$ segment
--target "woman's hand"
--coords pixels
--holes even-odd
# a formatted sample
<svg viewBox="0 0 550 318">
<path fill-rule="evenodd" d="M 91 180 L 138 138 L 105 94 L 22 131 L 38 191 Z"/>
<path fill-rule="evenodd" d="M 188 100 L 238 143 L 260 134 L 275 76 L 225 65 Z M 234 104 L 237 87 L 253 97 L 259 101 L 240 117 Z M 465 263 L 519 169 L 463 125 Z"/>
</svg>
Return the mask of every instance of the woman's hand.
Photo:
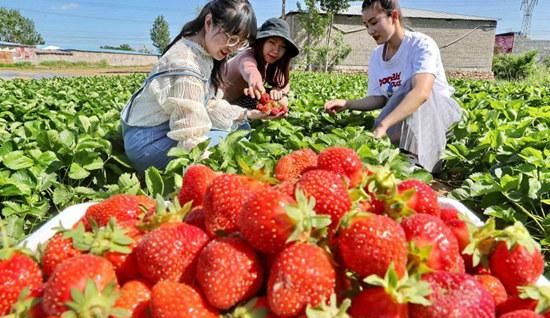
<svg viewBox="0 0 550 318">
<path fill-rule="evenodd" d="M 284 95 L 283 91 L 281 90 L 276 89 L 272 89 L 270 92 L 271 99 L 277 101 L 281 101 L 279 100 L 283 99 Z"/>
<path fill-rule="evenodd" d="M 386 136 L 387 132 L 387 127 L 386 127 L 382 125 L 378 125 L 375 129 L 373 133 L 375 138 L 377 138 L 378 139 L 383 137 Z"/>
<path fill-rule="evenodd" d="M 336 100 L 331 100 L 326 102 L 324 106 L 325 111 L 331 114 L 332 114 L 343 111 L 343 110 L 347 109 L 346 104 L 346 100 L 340 99 L 334 99 Z"/>
<path fill-rule="evenodd" d="M 250 76 L 248 84 L 249 84 L 249 87 L 244 89 L 244 93 L 245 95 L 259 100 L 261 96 L 265 91 L 264 84 L 260 74 L 258 73 L 259 74 L 252 73 Z"/>
</svg>

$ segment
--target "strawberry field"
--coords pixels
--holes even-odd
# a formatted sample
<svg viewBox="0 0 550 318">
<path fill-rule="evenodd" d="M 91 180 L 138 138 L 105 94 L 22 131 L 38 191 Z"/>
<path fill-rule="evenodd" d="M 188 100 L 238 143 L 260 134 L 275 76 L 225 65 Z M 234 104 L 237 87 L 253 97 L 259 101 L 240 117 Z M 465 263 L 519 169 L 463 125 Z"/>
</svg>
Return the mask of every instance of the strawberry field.
<svg viewBox="0 0 550 318">
<path fill-rule="evenodd" d="M 308 148 L 321 155 L 337 145 L 352 149 L 373 180 L 385 185 L 374 167 L 384 167 L 381 171 L 392 171 L 396 180 L 417 179 L 429 183 L 434 179 L 452 189 L 447 196 L 461 201 L 481 218 L 490 220 L 485 230 L 479 232 L 478 243 L 484 241 L 492 227 L 507 229 L 494 235 L 502 239 L 518 235 L 526 228 L 539 245 L 548 265 L 550 253 L 550 83 L 535 85 L 511 83 L 456 80 L 452 82 L 457 91 L 455 95 L 464 110 L 464 119 L 455 126 L 446 151 L 443 171 L 435 177 L 411 165 L 387 139 L 375 140 L 371 132 L 376 113 L 345 112 L 332 116 L 325 113 L 322 106 L 327 99 L 364 97 L 367 81 L 365 76 L 306 73 L 293 73 L 289 115 L 285 119 L 253 123 L 254 129 L 250 135 L 242 131 L 235 132 L 210 151 L 208 158 L 204 158 L 205 142 L 190 152 L 174 149 L 170 152 L 174 159 L 164 171 L 149 168 L 143 176 L 136 174 L 125 157 L 121 140 L 119 111 L 132 93 L 143 82 L 144 76 L 77 78 L 23 81 L 0 81 L 0 205 L 3 222 L 12 243 L 20 241 L 65 208 L 74 204 L 111 198 L 116 194 L 145 195 L 170 201 L 180 193 L 185 168 L 201 163 L 216 172 L 237 173 L 270 184 L 292 196 L 295 191 L 287 189 L 278 161 L 283 157 L 298 150 Z M 329 244 L 337 244 L 348 269 L 365 278 L 373 271 L 362 272 L 361 264 L 351 265 L 355 250 L 346 251 L 347 244 L 332 241 L 329 234 Z M 387 271 L 389 263 L 374 273 L 394 281 L 410 266 L 402 261 Z M 213 239 L 209 257 L 215 258 L 217 251 L 225 246 L 241 249 L 241 240 Z M 349 196 L 356 203 L 365 198 L 363 191 L 353 191 L 364 179 L 348 175 L 350 186 Z M 208 290 L 217 308 L 226 311 L 247 295 L 227 304 L 216 290 Z M 305 244 L 288 253 L 305 253 L 326 266 L 319 251 L 305 252 L 313 247 Z M 269 254 L 265 247 L 252 243 L 252 239 L 244 231 L 244 225 L 240 224 L 243 237 L 257 250 Z M 234 231 L 228 227 L 207 227 L 205 231 L 211 238 L 221 231 Z M 395 211 L 398 202 L 384 196 L 387 211 Z M 376 209 L 376 200 L 367 200 L 369 205 L 361 208 L 368 211 Z M 381 277 L 370 279 L 369 284 L 377 286 L 383 283 Z M 279 197 L 270 191 L 270 196 L 257 198 L 261 202 Z M 306 206 L 310 204 L 296 192 L 296 201 Z M 90 238 L 80 232 L 81 248 Z M 452 269 L 458 265 L 450 263 L 438 269 Z M 314 218 L 313 225 L 323 225 L 325 221 Z M 431 284 L 446 278 L 433 276 Z M 164 286 L 186 292 L 181 286 Z M 277 308 L 286 318 L 286 308 Z M 335 226 L 334 221 L 328 230 L 331 234 Z M 238 187 L 232 183 L 224 188 Z M 417 186 L 401 186 L 406 189 Z"/>
</svg>

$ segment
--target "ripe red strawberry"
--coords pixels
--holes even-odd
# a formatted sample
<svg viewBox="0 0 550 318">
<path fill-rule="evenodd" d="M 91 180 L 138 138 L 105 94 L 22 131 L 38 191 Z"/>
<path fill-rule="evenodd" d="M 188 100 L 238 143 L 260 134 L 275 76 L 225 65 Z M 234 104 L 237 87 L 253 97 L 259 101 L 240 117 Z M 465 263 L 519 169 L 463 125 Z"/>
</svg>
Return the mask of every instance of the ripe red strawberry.
<svg viewBox="0 0 550 318">
<path fill-rule="evenodd" d="M 386 272 L 392 262 L 399 278 L 405 273 L 407 260 L 407 247 L 405 233 L 401 227 L 397 222 L 386 216 L 367 213 L 361 213 L 359 214 L 351 213 L 346 216 L 338 233 L 337 239 L 339 250 L 344 266 L 358 274 L 361 278 L 374 274 L 382 277 Z"/>
<path fill-rule="evenodd" d="M 440 210 L 437 198 L 437 194 L 430 186 L 419 180 L 413 179 L 400 182 L 397 186 L 397 190 L 398 194 L 393 198 L 390 198 L 386 203 L 386 211 L 393 216 L 405 216 L 415 212 L 429 214 L 435 216 L 440 217 Z"/>
<path fill-rule="evenodd" d="M 308 197 L 312 196 L 316 202 L 314 209 L 317 214 L 329 215 L 331 218 L 330 230 L 334 231 L 343 215 L 349 211 L 351 207 L 351 200 L 341 176 L 333 172 L 325 170 L 311 170 L 304 173 L 295 186 L 301 189 Z"/>
<path fill-rule="evenodd" d="M 263 270 L 260 262 L 254 250 L 243 240 L 237 237 L 227 237 L 225 238 L 217 238 L 209 242 L 201 251 L 198 258 L 196 276 L 199 285 L 209 303 L 216 308 L 226 310 L 232 307 L 243 300 L 247 300 L 257 293 L 261 286 L 263 278 Z"/>
<path fill-rule="evenodd" d="M 74 290 L 83 292 L 89 281 L 96 285 L 97 289 L 100 293 L 107 290 L 112 291 L 108 286 L 117 287 L 118 285 L 115 272 L 110 262 L 104 258 L 93 255 L 79 255 L 66 260 L 59 265 L 52 274 L 46 283 L 42 301 L 42 308 L 47 315 L 59 317 L 68 309 L 67 302 L 78 300 L 72 298 Z M 112 303 L 98 303 L 96 302 L 88 303 L 80 314 L 85 315 L 91 315 L 90 310 L 101 310 L 105 313 L 108 313 L 117 298 L 103 296 L 112 301 Z"/>
<path fill-rule="evenodd" d="M 156 318 L 219 318 L 218 314 L 215 309 L 210 308 L 199 293 L 194 289 L 188 285 L 170 281 L 161 281 L 152 287 L 150 306 L 152 316 Z"/>
<path fill-rule="evenodd" d="M 298 150 L 294 151 L 284 156 L 279 159 L 275 168 L 275 176 L 278 180 L 283 181 L 294 181 L 298 180 L 301 174 L 306 170 L 315 168 L 317 166 L 318 158 L 317 154 L 312 150 L 308 148 Z"/>
<path fill-rule="evenodd" d="M 507 300 L 508 296 L 504 287 L 498 278 L 491 275 L 485 275 L 475 275 L 474 278 L 484 286 L 491 294 L 495 300 L 495 304 L 497 307 L 503 303 Z"/>
<path fill-rule="evenodd" d="M 273 254 L 277 253 L 287 245 L 287 241 L 294 229 L 297 220 L 293 220 L 287 213 L 286 208 L 294 203 L 293 199 L 285 194 L 272 189 L 268 189 L 265 191 L 254 193 L 246 202 L 241 211 L 239 221 L 239 226 L 241 230 L 241 235 L 256 249 L 267 254 Z"/>
<path fill-rule="evenodd" d="M 110 239 L 116 241 L 105 248 L 106 252 L 95 255 L 102 255 L 112 263 L 116 273 L 119 283 L 123 284 L 126 282 L 140 277 L 137 261 L 136 251 L 135 249 L 143 236 L 142 232 L 136 228 L 132 222 L 122 222 L 116 226 L 121 230 L 116 231 L 123 231 L 124 239 L 120 235 Z M 114 247 L 113 244 L 116 243 L 116 247 Z"/>
<path fill-rule="evenodd" d="M 386 273 L 384 278 L 374 275 L 367 277 L 364 282 L 377 287 L 372 287 L 366 288 L 356 296 L 353 299 L 349 313 L 352 318 L 373 317 L 396 318 L 408 318 L 409 303 L 413 303 L 429 305 L 429 303 L 425 297 L 431 293 L 430 284 L 424 281 L 419 281 L 415 278 L 410 278 L 406 275 L 399 280 L 392 264 Z"/>
<path fill-rule="evenodd" d="M 216 176 L 216 174 L 210 167 L 200 164 L 195 164 L 188 167 L 184 174 L 181 189 L 178 196 L 179 202 L 182 206 L 187 202 L 192 201 L 192 206 L 195 207 L 203 204 L 203 200 L 207 187 Z"/>
<path fill-rule="evenodd" d="M 442 271 L 438 271 L 424 275 L 423 279 L 431 284 L 432 292 L 427 298 L 431 303 L 430 307 L 416 304 L 411 304 L 409 313 L 411 317 L 420 318 L 461 318 L 465 317 L 486 318 L 491 318 L 495 317 L 495 306 L 493 298 L 487 290 L 470 275 L 461 273 L 451 273 Z"/>
<path fill-rule="evenodd" d="M 442 270 L 452 272 L 464 272 L 464 264 L 460 254 L 458 243 L 455 237 L 449 228 L 437 217 L 428 214 L 418 213 L 407 217 L 402 220 L 401 225 L 405 233 L 408 242 L 412 244 L 410 253 L 413 259 L 410 265 L 414 266 L 419 270 L 424 264 L 433 270 Z"/>
<path fill-rule="evenodd" d="M 133 280 L 127 282 L 122 286 L 120 291 L 120 295 L 115 304 L 116 308 L 121 308 L 127 310 L 130 314 L 129 318 L 148 318 L 149 316 L 148 310 L 151 297 L 151 291 L 149 286 L 144 282 L 137 280 Z"/>
<path fill-rule="evenodd" d="M 13 250 L 6 247 L 0 251 L 0 316 L 8 315 L 12 306 L 18 299 L 21 292 L 26 286 L 32 292 L 40 287 L 42 283 L 42 273 L 37 263 L 30 257 L 18 251 Z"/>
<path fill-rule="evenodd" d="M 500 241 L 489 258 L 491 273 L 501 281 L 510 296 L 518 293 L 517 287 L 522 286 L 533 285 L 543 272 L 544 264 L 544 259 L 538 247 L 532 246 L 531 252 L 526 246 L 521 243 L 517 243 L 509 250 L 505 241 Z"/>
<path fill-rule="evenodd" d="M 213 237 L 220 233 L 228 234 L 239 231 L 238 220 L 242 206 L 248 197 L 259 188 L 263 186 L 261 183 L 240 175 L 230 174 L 223 174 L 215 178 L 207 189 L 206 192 L 203 206 L 205 215 L 205 227 L 209 236 Z"/>
<path fill-rule="evenodd" d="M 192 209 L 184 218 L 184 222 L 195 226 L 205 231 L 205 221 L 204 208 L 201 206 L 197 206 Z"/>
<path fill-rule="evenodd" d="M 502 303 L 497 306 L 497 315 L 501 315 L 518 310 L 528 310 L 537 312 L 547 318 L 550 317 L 550 288 L 547 286 L 525 286 L 519 288 L 519 294 L 510 296 Z"/>
<path fill-rule="evenodd" d="M 329 147 L 319 153 L 318 162 L 318 168 L 334 172 L 346 178 L 349 188 L 354 188 L 361 182 L 363 170 L 363 165 L 359 156 L 355 150 L 349 148 L 339 147 Z"/>
<path fill-rule="evenodd" d="M 316 306 L 320 304 L 323 300 L 329 299 L 330 295 L 334 293 L 336 277 L 335 279 L 335 272 L 328 254 L 318 246 L 307 243 L 296 243 L 284 249 L 277 257 L 272 266 L 269 276 L 267 291 L 267 295 L 269 306 L 273 313 L 281 317 L 294 317 L 304 313 L 307 305 Z"/>
<path fill-rule="evenodd" d="M 194 265 L 199 252 L 208 241 L 208 236 L 200 229 L 194 226 L 184 223 L 169 223 L 154 230 L 144 235 L 136 248 L 136 254 L 139 270 L 143 277 L 153 283 L 163 280 L 179 281 L 183 279 L 187 279 L 194 276 Z"/>
<path fill-rule="evenodd" d="M 58 265 L 67 259 L 81 254 L 82 252 L 77 249 L 73 247 L 72 239 L 67 237 L 62 233 L 57 233 L 49 240 L 48 240 L 42 256 L 42 269 L 46 278 L 50 276 Z"/>
<path fill-rule="evenodd" d="M 447 225 L 452 232 L 456 238 L 459 245 L 459 250 L 462 252 L 466 246 L 470 243 L 471 238 L 471 234 L 470 229 L 475 226 L 459 217 L 459 212 L 455 209 L 451 207 L 440 207 L 441 214 L 440 217 L 443 222 Z"/>
<path fill-rule="evenodd" d="M 261 97 L 259 101 L 260 104 L 265 104 L 271 101 L 272 100 L 270 94 L 267 92 L 265 92 L 261 94 Z"/>
<path fill-rule="evenodd" d="M 543 318 L 545 317 L 538 314 L 533 311 L 529 310 L 518 310 L 500 316 L 499 318 Z"/>
<path fill-rule="evenodd" d="M 89 207 L 83 219 L 87 229 L 91 228 L 89 222 L 93 219 L 98 226 L 105 226 L 113 216 L 118 222 L 127 221 L 138 221 L 140 215 L 144 214 L 144 211 L 154 210 L 156 205 L 155 201 L 145 196 L 141 195 L 118 194 L 113 196 Z"/>
</svg>

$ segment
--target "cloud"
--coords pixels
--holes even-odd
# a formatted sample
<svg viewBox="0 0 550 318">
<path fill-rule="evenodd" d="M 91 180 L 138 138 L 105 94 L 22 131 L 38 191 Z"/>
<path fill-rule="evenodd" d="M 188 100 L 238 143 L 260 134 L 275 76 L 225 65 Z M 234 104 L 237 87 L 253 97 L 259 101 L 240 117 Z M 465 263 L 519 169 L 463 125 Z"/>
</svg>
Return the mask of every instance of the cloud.
<svg viewBox="0 0 550 318">
<path fill-rule="evenodd" d="M 60 6 L 61 11 L 62 10 L 69 10 L 78 8 L 80 5 L 77 3 L 67 3 Z"/>
</svg>

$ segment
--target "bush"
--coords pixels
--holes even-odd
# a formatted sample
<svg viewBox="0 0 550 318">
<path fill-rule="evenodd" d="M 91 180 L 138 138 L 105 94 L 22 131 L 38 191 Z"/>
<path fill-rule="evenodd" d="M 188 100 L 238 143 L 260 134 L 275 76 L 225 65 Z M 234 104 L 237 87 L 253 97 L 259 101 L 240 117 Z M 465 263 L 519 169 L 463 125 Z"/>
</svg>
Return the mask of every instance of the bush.
<svg viewBox="0 0 550 318">
<path fill-rule="evenodd" d="M 550 55 L 546 56 L 546 57 L 542 59 L 541 64 L 548 68 L 550 68 Z"/>
<path fill-rule="evenodd" d="M 510 80 L 519 80 L 524 79 L 534 72 L 535 68 L 537 51 L 531 51 L 521 54 L 498 54 L 494 56 L 492 67 L 493 72 L 496 79 Z"/>
</svg>

